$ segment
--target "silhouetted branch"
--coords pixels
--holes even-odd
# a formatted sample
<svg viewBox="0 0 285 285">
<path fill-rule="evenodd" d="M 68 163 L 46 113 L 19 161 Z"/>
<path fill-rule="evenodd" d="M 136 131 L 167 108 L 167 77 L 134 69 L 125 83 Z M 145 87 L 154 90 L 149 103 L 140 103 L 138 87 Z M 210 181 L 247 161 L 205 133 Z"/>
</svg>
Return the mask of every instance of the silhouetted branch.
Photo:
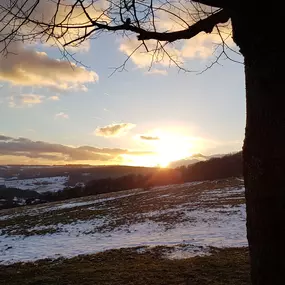
<svg viewBox="0 0 285 285">
<path fill-rule="evenodd" d="M 70 55 L 66 48 L 78 46 L 88 39 L 96 37 L 103 32 L 120 32 L 128 36 L 130 32 L 136 34 L 139 41 L 141 41 L 131 54 L 137 51 L 139 47 L 144 46 L 145 50 L 151 54 L 152 58 L 150 66 L 168 57 L 170 62 L 181 70 L 188 71 L 181 66 L 181 58 L 165 49 L 165 44 L 184 39 L 190 39 L 202 32 L 211 33 L 217 25 L 228 22 L 230 15 L 227 9 L 219 9 L 215 7 L 228 7 L 227 0 L 199 0 L 187 1 L 179 0 L 175 2 L 168 0 L 160 2 L 137 0 L 107 0 L 103 6 L 96 0 L 75 0 L 71 1 L 55 0 L 46 2 L 42 0 L 24 0 L 20 2 L 13 0 L 6 5 L 0 3 L 0 18 L 2 22 L 0 26 L 0 39 L 1 49 L 6 51 L 9 44 L 14 41 L 45 41 L 58 46 L 63 54 Z M 52 2 L 51 15 L 44 18 L 44 11 L 35 11 L 39 4 L 45 5 Z M 175 26 L 176 30 L 166 30 L 169 19 Z M 147 40 L 157 40 L 156 49 L 154 52 L 152 42 L 148 45 Z M 225 47 L 230 49 L 222 39 L 223 51 Z M 166 26 L 160 25 L 166 19 Z M 125 66 L 125 61 L 119 69 Z M 22 29 L 25 25 L 28 29 Z"/>
<path fill-rule="evenodd" d="M 171 42 L 182 39 L 190 39 L 194 37 L 201 32 L 210 33 L 211 33 L 213 29 L 217 24 L 221 23 L 225 23 L 230 19 L 229 15 L 226 10 L 221 10 L 204 19 L 203 19 L 194 24 L 187 29 L 179 31 L 166 33 L 162 33 L 146 31 L 135 31 L 139 34 L 138 39 L 141 40 L 146 40 L 153 39 L 161 41 L 166 41 Z"/>
<path fill-rule="evenodd" d="M 232 3 L 231 2 L 233 1 L 229 0 L 193 0 L 191 1 L 195 2 L 209 6 L 219 8 L 229 8 Z"/>
<path fill-rule="evenodd" d="M 143 43 L 142 43 L 136 47 L 131 53 L 132 54 L 128 55 L 124 62 L 118 67 L 114 68 L 113 72 L 108 76 L 110 77 L 117 71 L 121 71 L 125 70 L 125 68 L 126 64 L 136 51 L 142 46 L 143 46 Z"/>
</svg>

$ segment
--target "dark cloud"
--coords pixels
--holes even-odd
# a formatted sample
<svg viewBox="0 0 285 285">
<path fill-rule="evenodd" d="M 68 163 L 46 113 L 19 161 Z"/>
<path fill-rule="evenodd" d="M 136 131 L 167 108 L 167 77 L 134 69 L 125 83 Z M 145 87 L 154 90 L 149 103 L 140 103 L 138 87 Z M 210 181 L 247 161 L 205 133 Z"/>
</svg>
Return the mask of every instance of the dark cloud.
<svg viewBox="0 0 285 285">
<path fill-rule="evenodd" d="M 4 135 L 0 135 L 0 141 L 6 141 L 14 139 L 11 137 L 9 137 Z"/>
<path fill-rule="evenodd" d="M 33 141 L 29 139 L 20 137 L 21 138 L 14 138 L 2 135 L 0 135 L 0 155 L 19 156 L 29 158 L 44 159 L 54 161 L 100 161 L 104 162 L 111 161 L 118 158 L 119 155 L 128 153 L 128 150 L 116 148 L 98 148 L 90 146 L 71 147 L 59 144 L 55 144 L 42 141 Z"/>
<path fill-rule="evenodd" d="M 44 160 L 50 161 L 52 163 L 60 162 L 76 163 L 82 161 L 96 161 L 96 163 L 118 163 L 123 161 L 123 155 L 140 156 L 156 154 L 152 151 L 148 151 L 130 150 L 118 148 L 102 148 L 90 146 L 86 146 L 72 147 L 59 144 L 45 142 L 43 141 L 34 141 L 24 137 L 15 138 L 3 135 L 0 135 L 0 156 L 12 156 L 16 157 L 20 160 L 24 158 Z"/>
<path fill-rule="evenodd" d="M 13 141 L 18 142 L 33 142 L 31 140 L 26 138 L 20 137 L 16 139 L 13 139 Z"/>
</svg>

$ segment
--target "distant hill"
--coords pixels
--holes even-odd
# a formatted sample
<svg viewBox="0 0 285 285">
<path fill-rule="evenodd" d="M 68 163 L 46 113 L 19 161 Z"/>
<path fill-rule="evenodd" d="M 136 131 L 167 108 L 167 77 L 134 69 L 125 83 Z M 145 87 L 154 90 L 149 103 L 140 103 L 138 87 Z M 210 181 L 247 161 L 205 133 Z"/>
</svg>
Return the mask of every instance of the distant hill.
<svg viewBox="0 0 285 285">
<path fill-rule="evenodd" d="M 86 183 L 91 180 L 98 179 L 119 177 L 131 174 L 137 174 L 146 175 L 152 173 L 158 169 L 154 167 L 144 167 L 122 166 L 115 165 L 103 166 L 77 165 L 53 166 L 35 166 L 13 165 L 8 166 L 2 166 L 0 169 L 0 178 L 9 179 L 13 178 L 16 179 L 22 179 L 41 178 L 48 177 L 65 176 L 69 176 L 68 186 L 73 186 L 80 182 Z"/>
<path fill-rule="evenodd" d="M 148 188 L 154 186 L 173 184 L 177 184 L 191 181 L 212 180 L 242 176 L 242 155 L 240 151 L 239 153 L 225 155 L 220 157 L 217 155 L 214 157 L 207 157 L 200 154 L 195 155 L 194 157 L 205 160 L 186 166 L 181 166 L 176 168 L 158 169 L 153 168 L 151 172 L 143 175 L 140 173 L 132 173 L 119 177 L 112 177 L 101 179 L 90 180 L 84 189 L 85 195 L 90 195 L 102 193 L 112 192 L 135 188 Z"/>
<path fill-rule="evenodd" d="M 5 188 L 1 189 L 0 194 L 0 209 L 3 203 L 2 208 L 14 207 L 31 203 L 41 203 L 49 201 L 57 201 L 86 196 L 119 191 L 137 188 L 149 189 L 155 186 L 169 185 L 195 181 L 214 180 L 242 176 L 242 152 L 227 155 L 220 157 L 215 157 L 186 166 L 182 166 L 175 168 L 153 168 L 141 167 L 119 166 L 91 167 L 87 169 L 81 169 L 76 167 L 74 173 L 68 168 L 64 167 L 64 169 L 74 181 L 70 180 L 70 184 L 74 183 L 76 187 L 67 187 L 61 191 L 38 193 L 34 191 Z M 13 197 L 17 197 L 26 200 L 20 203 L 15 202 Z M 82 179 L 86 179 L 85 184 L 79 185 Z M 197 155 L 196 158 L 206 158 L 201 155 Z"/>
<path fill-rule="evenodd" d="M 205 161 L 210 159 L 212 158 L 221 157 L 225 155 L 226 154 L 219 154 L 208 156 L 206 156 L 202 154 L 198 153 L 199 154 L 193 154 L 192 156 L 179 160 L 171 162 L 169 165 L 170 168 L 176 168 L 182 166 L 186 166 L 197 163 L 201 161 Z"/>
<path fill-rule="evenodd" d="M 217 157 L 211 158 L 205 161 L 201 161 L 194 164 L 191 164 L 187 166 L 183 166 L 176 168 L 181 171 L 184 182 L 190 181 L 194 181 L 211 180 L 242 176 L 242 151 L 237 153 L 225 155 L 221 157 Z"/>
<path fill-rule="evenodd" d="M 87 183 L 92 180 L 95 180 L 109 178 L 116 178 L 129 175 L 149 175 L 156 171 L 160 168 L 150 167 L 145 167 L 123 166 L 98 166 L 96 167 L 91 167 L 87 169 L 75 169 L 77 170 L 71 169 L 69 171 L 69 178 L 68 185 L 72 186 L 79 182 Z"/>
</svg>

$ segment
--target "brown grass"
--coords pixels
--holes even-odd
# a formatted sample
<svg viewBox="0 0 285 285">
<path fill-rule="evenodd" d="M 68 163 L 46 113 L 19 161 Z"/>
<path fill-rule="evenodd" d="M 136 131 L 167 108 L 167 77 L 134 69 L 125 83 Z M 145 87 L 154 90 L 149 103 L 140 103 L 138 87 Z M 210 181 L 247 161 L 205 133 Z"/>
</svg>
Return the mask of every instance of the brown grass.
<svg viewBox="0 0 285 285">
<path fill-rule="evenodd" d="M 19 263 L 7 266 L 0 266 L 0 284 L 7 285 L 90 285 L 96 284 L 105 285 L 197 285 L 250 285 L 249 273 L 248 252 L 248 248 L 213 249 L 212 255 L 178 260 L 171 260 L 166 258 L 163 254 L 167 249 L 163 247 L 158 247 L 151 249 L 146 249 L 143 253 L 139 253 L 135 248 L 112 250 L 91 255 L 80 256 L 69 259 L 43 260 L 32 263 Z"/>
</svg>

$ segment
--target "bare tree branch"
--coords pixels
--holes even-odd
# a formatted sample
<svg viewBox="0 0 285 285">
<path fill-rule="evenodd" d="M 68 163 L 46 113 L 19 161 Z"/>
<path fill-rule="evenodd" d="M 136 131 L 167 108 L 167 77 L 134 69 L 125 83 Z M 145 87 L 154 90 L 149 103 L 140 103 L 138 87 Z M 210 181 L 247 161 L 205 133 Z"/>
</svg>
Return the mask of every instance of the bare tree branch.
<svg viewBox="0 0 285 285">
<path fill-rule="evenodd" d="M 211 33 L 213 29 L 217 24 L 222 23 L 226 23 L 229 19 L 230 17 L 227 11 L 223 9 L 205 19 L 203 19 L 194 24 L 187 29 L 179 31 L 171 32 L 167 33 L 163 33 L 144 31 L 137 31 L 139 34 L 138 39 L 141 40 L 146 40 L 153 39 L 161 41 L 166 41 L 171 42 L 182 39 L 189 39 L 194 37 L 201 32 Z"/>
<path fill-rule="evenodd" d="M 230 8 L 231 2 L 233 1 L 229 0 L 193 0 L 191 1 L 195 2 L 209 6 L 215 7 L 218 8 Z"/>
<path fill-rule="evenodd" d="M 10 5 L 0 4 L 0 39 L 1 48 L 7 50 L 8 45 L 14 41 L 34 41 L 47 42 L 60 48 L 62 54 L 71 57 L 68 48 L 77 47 L 89 39 L 97 38 L 102 32 L 119 32 L 125 35 L 136 34 L 138 39 L 142 43 L 137 45 L 133 52 L 125 51 L 127 55 L 133 55 L 140 47 L 144 47 L 146 52 L 152 55 L 150 66 L 163 61 L 163 57 L 168 58 L 172 65 L 176 66 L 181 70 L 187 71 L 181 64 L 183 58 L 165 48 L 166 44 L 183 39 L 190 39 L 202 32 L 212 33 L 217 25 L 227 23 L 230 18 L 230 9 L 216 7 L 228 7 L 229 5 L 226 0 L 162 0 L 158 1 L 148 0 L 107 0 L 103 6 L 97 0 L 51 0 L 46 2 L 42 0 L 34 0 L 26 7 L 27 0 L 22 0 L 21 4 L 15 0 L 11 0 Z M 47 18 L 43 9 L 47 2 L 53 4 Z M 221 43 L 225 54 L 225 48 L 230 49 L 221 37 Z M 152 41 L 148 45 L 147 40 L 157 40 L 156 49 Z M 167 21 L 172 23 L 174 28 L 167 26 Z M 125 66 L 126 61 L 119 69 Z M 35 9 L 39 6 L 39 10 Z"/>
</svg>

